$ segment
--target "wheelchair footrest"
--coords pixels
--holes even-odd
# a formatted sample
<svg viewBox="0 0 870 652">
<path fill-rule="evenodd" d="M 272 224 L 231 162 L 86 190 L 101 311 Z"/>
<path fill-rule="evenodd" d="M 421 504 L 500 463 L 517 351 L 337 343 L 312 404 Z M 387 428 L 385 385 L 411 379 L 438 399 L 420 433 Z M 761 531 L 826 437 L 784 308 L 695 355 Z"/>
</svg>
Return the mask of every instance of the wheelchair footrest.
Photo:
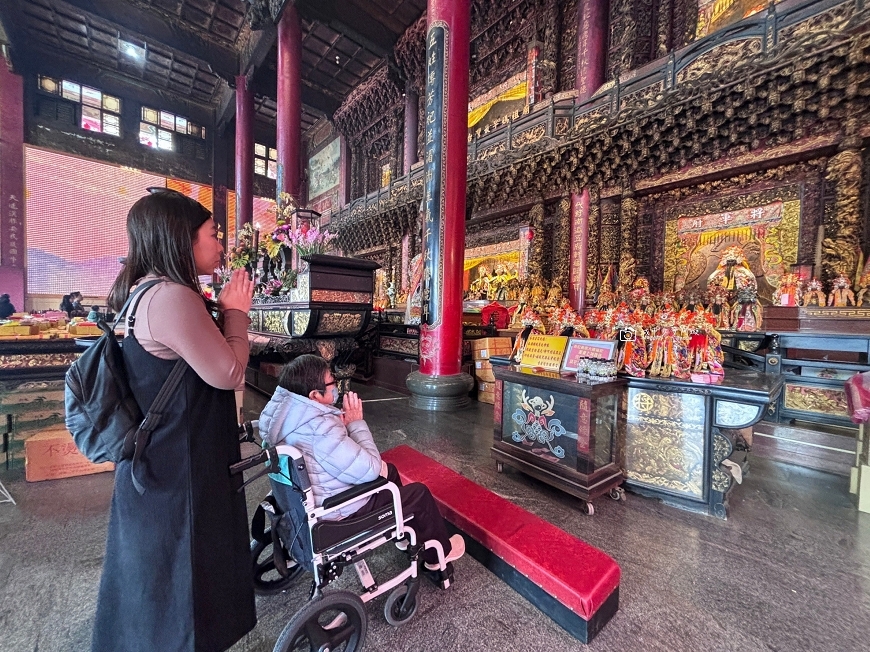
<svg viewBox="0 0 870 652">
<path fill-rule="evenodd" d="M 444 570 L 430 570 L 425 567 L 425 565 L 422 566 L 423 573 L 426 578 L 438 587 L 442 589 L 447 589 L 452 585 L 454 573 L 454 570 L 452 562 L 448 562 Z"/>
</svg>

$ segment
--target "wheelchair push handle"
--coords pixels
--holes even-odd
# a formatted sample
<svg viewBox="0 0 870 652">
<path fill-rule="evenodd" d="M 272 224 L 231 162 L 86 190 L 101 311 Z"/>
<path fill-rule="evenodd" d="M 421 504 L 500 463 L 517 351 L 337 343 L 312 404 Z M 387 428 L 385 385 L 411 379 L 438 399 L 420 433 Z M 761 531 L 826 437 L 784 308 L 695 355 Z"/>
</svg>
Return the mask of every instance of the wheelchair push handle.
<svg viewBox="0 0 870 652">
<path fill-rule="evenodd" d="M 247 421 L 239 425 L 238 429 L 239 439 L 240 442 L 244 442 L 259 443 L 253 431 L 258 428 L 258 420 Z"/>
<path fill-rule="evenodd" d="M 230 465 L 230 474 L 238 474 L 244 471 L 261 465 L 267 462 L 277 462 L 277 456 L 273 448 L 266 448 L 258 454 L 240 461 L 234 464 Z"/>
</svg>

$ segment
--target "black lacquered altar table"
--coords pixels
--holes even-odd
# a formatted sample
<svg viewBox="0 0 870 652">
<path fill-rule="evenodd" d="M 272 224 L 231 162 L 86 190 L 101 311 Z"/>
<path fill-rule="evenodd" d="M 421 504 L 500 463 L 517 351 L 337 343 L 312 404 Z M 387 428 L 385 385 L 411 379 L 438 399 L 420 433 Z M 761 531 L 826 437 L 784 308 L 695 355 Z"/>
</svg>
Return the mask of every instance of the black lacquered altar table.
<svg viewBox="0 0 870 652">
<path fill-rule="evenodd" d="M 628 382 L 623 379 L 594 383 L 582 383 L 570 376 L 515 366 L 494 366 L 493 371 L 496 379 L 494 441 L 491 452 L 500 469 L 506 464 L 580 498 L 588 514 L 594 512 L 590 501 L 612 490 L 615 498 L 621 494 L 616 489 L 624 480 L 619 455 L 618 440 L 622 422 L 620 401 Z"/>
<path fill-rule="evenodd" d="M 727 499 L 736 475 L 749 469 L 745 454 L 734 449 L 740 430 L 756 424 L 782 391 L 783 377 L 765 373 L 729 370 L 718 384 L 702 384 L 671 379 L 621 377 L 609 382 L 593 383 L 579 382 L 572 376 L 517 367 L 493 365 L 496 381 L 492 456 L 500 466 L 506 464 L 582 499 L 589 514 L 590 501 L 622 484 L 639 494 L 661 499 L 668 504 L 726 519 Z"/>
<path fill-rule="evenodd" d="M 739 430 L 750 427 L 762 419 L 769 404 L 775 402 L 783 386 L 783 377 L 771 374 L 728 369 L 720 383 L 709 385 L 671 379 L 647 378 L 630 378 L 622 403 L 626 418 L 622 440 L 627 487 L 638 493 L 659 498 L 669 504 L 726 519 L 728 494 L 734 483 L 734 474 L 725 460 L 731 460 L 745 472 L 748 467 L 745 454 L 733 450 Z"/>
</svg>

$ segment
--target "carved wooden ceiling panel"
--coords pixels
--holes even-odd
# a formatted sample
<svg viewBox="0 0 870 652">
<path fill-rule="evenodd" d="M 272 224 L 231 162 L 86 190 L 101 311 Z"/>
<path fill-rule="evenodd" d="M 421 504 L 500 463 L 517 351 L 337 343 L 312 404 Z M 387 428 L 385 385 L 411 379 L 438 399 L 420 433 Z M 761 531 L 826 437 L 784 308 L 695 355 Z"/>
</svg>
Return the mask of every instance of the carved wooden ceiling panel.
<svg viewBox="0 0 870 652">
<path fill-rule="evenodd" d="M 144 81 L 160 89 L 171 91 L 186 98 L 208 103 L 214 98 L 220 79 L 206 62 L 178 52 L 139 34 L 81 10 L 62 0 L 30 0 L 21 6 L 22 27 L 40 48 L 61 56 L 71 56 L 109 70 L 115 70 Z M 137 57 L 132 57 L 122 51 L 123 41 L 140 49 Z"/>
<path fill-rule="evenodd" d="M 130 4 L 139 5 L 153 10 L 164 15 L 173 20 L 182 22 L 230 45 L 235 44 L 243 27 L 248 4 L 242 0 L 127 0 Z"/>
<path fill-rule="evenodd" d="M 259 95 L 255 97 L 255 113 L 258 119 L 262 122 L 268 123 L 273 125 L 277 123 L 277 106 L 276 101 L 272 98 Z M 303 132 L 305 132 L 319 120 L 323 118 L 323 114 L 303 104 L 301 122 Z"/>
</svg>

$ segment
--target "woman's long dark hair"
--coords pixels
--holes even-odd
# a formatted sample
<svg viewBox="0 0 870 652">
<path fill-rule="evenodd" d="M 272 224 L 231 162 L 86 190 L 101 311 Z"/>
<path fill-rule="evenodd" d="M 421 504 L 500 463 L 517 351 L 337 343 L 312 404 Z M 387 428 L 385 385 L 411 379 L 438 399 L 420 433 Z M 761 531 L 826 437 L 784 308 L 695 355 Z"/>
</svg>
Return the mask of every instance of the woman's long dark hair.
<svg viewBox="0 0 870 652">
<path fill-rule="evenodd" d="M 131 287 L 148 273 L 165 277 L 174 282 L 190 288 L 201 295 L 193 252 L 193 244 L 198 230 L 206 220 L 211 219 L 211 213 L 201 204 L 177 191 L 156 188 L 150 190 L 150 194 L 138 200 L 131 208 L 127 217 L 128 250 L 124 266 L 112 286 L 106 302 L 113 311 L 119 311 L 128 297 Z M 211 312 L 215 305 L 203 298 Z"/>
</svg>

